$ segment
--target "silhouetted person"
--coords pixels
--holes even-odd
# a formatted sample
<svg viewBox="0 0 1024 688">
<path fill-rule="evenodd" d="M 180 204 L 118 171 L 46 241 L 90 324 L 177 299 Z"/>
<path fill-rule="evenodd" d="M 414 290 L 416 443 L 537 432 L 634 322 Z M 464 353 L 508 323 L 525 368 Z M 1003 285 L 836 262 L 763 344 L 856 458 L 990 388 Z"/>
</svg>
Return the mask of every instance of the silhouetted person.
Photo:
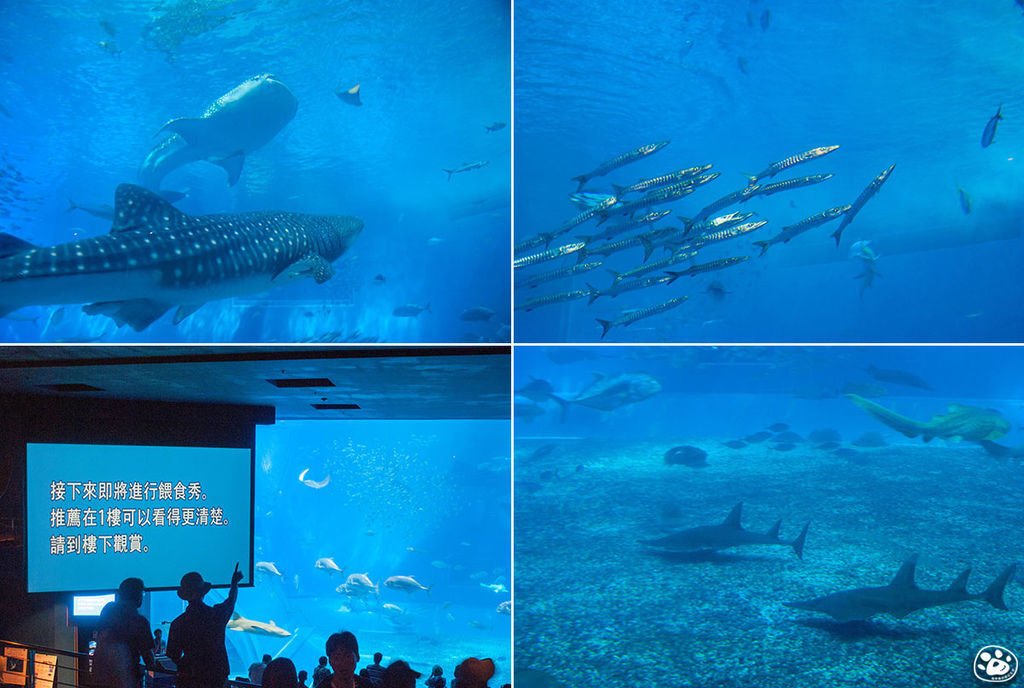
<svg viewBox="0 0 1024 688">
<path fill-rule="evenodd" d="M 93 659 L 93 683 L 106 688 L 138 688 L 142 677 L 142 670 L 138 663 L 140 659 L 150 669 L 157 668 L 153 656 L 153 641 L 149 621 L 138 612 L 143 600 L 144 584 L 140 578 L 126 578 L 119 586 L 114 601 L 104 606 L 99 619 L 96 650 Z"/>
<path fill-rule="evenodd" d="M 386 669 L 383 676 L 381 684 L 381 688 L 416 688 L 416 681 L 422 674 L 414 670 L 403 660 L 397 660 L 389 665 Z"/>
<path fill-rule="evenodd" d="M 325 649 L 330 665 L 333 670 L 328 682 L 324 682 L 324 688 L 373 688 L 372 683 L 364 677 L 355 675 L 356 667 L 360 659 L 357 639 L 351 632 L 346 631 L 332 634 L 325 643 Z"/>
<path fill-rule="evenodd" d="M 471 657 L 463 661 L 454 671 L 454 679 L 452 683 L 452 688 L 487 688 L 487 683 L 493 676 L 495 672 L 495 666 L 492 659 L 479 659 Z"/>
<path fill-rule="evenodd" d="M 432 670 L 431 674 L 425 682 L 427 688 L 446 688 L 446 680 L 443 674 L 443 668 L 439 665 L 435 665 Z"/>
<path fill-rule="evenodd" d="M 268 654 L 263 654 L 261 662 L 255 662 L 249 666 L 248 671 L 249 682 L 256 685 L 262 685 L 264 672 L 269 664 L 273 660 L 272 656 Z"/>
<path fill-rule="evenodd" d="M 288 658 L 281 657 L 269 661 L 262 675 L 262 686 L 265 688 L 297 688 L 297 677 L 294 663 Z M 269 659 L 269 655 L 264 656 Z"/>
<path fill-rule="evenodd" d="M 166 654 L 177 666 L 176 688 L 222 688 L 229 674 L 229 666 L 225 643 L 225 627 L 233 613 L 238 594 L 238 584 L 243 576 L 236 564 L 232 577 L 230 591 L 225 601 L 212 607 L 205 604 L 202 599 L 212 586 L 197 572 L 189 572 L 182 577 L 177 593 L 180 598 L 188 602 L 186 610 L 173 621 L 170 627 Z"/>
<path fill-rule="evenodd" d="M 365 667 L 366 676 L 374 686 L 380 686 L 384 676 L 385 668 L 381 664 L 383 656 L 379 651 L 373 654 L 373 663 Z"/>
<path fill-rule="evenodd" d="M 300 670 L 297 675 L 297 680 L 298 688 L 308 688 L 307 684 L 308 672 L 304 670 Z"/>
<path fill-rule="evenodd" d="M 153 631 L 153 651 L 155 655 L 161 655 L 165 654 L 166 646 L 162 636 L 162 628 L 158 628 Z"/>
<path fill-rule="evenodd" d="M 327 665 L 329 659 L 325 656 L 321 656 L 318 661 L 318 666 L 314 669 L 312 683 L 312 688 L 320 688 L 324 681 L 329 680 L 331 672 Z"/>
</svg>

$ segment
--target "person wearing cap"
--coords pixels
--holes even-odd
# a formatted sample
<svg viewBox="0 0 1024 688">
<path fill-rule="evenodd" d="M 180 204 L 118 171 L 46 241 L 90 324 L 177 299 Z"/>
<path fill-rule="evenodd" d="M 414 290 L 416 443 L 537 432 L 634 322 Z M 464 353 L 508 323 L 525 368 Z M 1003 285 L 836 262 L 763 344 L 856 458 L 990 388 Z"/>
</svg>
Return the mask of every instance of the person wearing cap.
<svg viewBox="0 0 1024 688">
<path fill-rule="evenodd" d="M 93 684 L 106 688 L 138 688 L 143 674 L 139 662 L 140 658 L 148 669 L 159 668 L 155 662 L 153 652 L 153 641 L 149 621 L 138 612 L 143 600 L 144 584 L 140 578 L 128 578 L 122 581 L 115 594 L 115 600 L 104 606 L 99 619 L 96 650 L 93 660 Z"/>
<path fill-rule="evenodd" d="M 357 640 L 354 634 L 348 631 L 344 631 L 330 635 L 325 644 L 325 651 L 333 672 L 323 684 L 324 688 L 374 688 L 372 683 L 366 678 L 355 674 L 356 668 L 360 659 Z"/>
<path fill-rule="evenodd" d="M 402 660 L 397 660 L 389 665 L 384 672 L 381 684 L 381 688 L 416 688 L 416 681 L 422 674 L 412 669 L 409 664 Z"/>
<path fill-rule="evenodd" d="M 167 641 L 167 655 L 177 666 L 176 688 L 222 688 L 229 674 L 229 665 L 225 643 L 225 628 L 233 613 L 238 594 L 238 584 L 243 577 L 236 563 L 228 596 L 225 601 L 211 607 L 202 600 L 212 586 L 197 572 L 189 572 L 182 577 L 177 593 L 180 598 L 188 603 L 186 610 L 171 622 Z"/>
<path fill-rule="evenodd" d="M 426 680 L 425 685 L 429 688 L 446 688 L 446 680 L 443 674 L 443 668 L 439 665 L 434 665 L 430 677 Z"/>
<path fill-rule="evenodd" d="M 491 658 L 481 659 L 470 657 L 463 661 L 454 671 L 454 679 L 452 683 L 452 688 L 487 688 L 487 683 L 493 676 L 495 672 L 495 665 Z"/>
</svg>

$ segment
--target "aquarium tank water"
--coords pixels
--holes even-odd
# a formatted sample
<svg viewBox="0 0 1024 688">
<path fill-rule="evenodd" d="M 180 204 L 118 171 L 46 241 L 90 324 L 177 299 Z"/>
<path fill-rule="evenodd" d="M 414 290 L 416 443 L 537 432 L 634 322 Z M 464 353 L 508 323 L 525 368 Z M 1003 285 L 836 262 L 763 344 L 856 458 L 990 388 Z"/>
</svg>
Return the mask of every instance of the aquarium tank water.
<svg viewBox="0 0 1024 688">
<path fill-rule="evenodd" d="M 509 428 L 508 421 L 285 421 L 258 428 L 256 449 L 255 586 L 240 590 L 235 612 L 265 627 L 226 631 L 231 676 L 246 676 L 248 667 L 264 654 L 288 658 L 312 676 L 329 634 L 348 629 L 358 637 L 362 669 L 381 651 L 384 665 L 401 658 L 426 677 L 437 663 L 449 680 L 456 665 L 467 657 L 491 657 L 497 665 L 495 685 L 511 681 L 511 538 Z M 184 608 L 174 592 L 153 592 L 149 616 L 153 628 L 164 627 Z M 419 586 L 392 587 L 386 582 L 393 576 L 411 577 Z M 214 589 L 205 599 L 210 604 L 224 600 L 226 589 Z M 374 589 L 351 582 L 351 574 L 365 574 Z M 225 562 L 225 583 L 235 562 Z"/>
<path fill-rule="evenodd" d="M 6 235 L 0 255 L 0 338 L 7 342 L 509 342 L 510 334 L 509 236 L 510 232 L 510 5 L 500 2 L 383 3 L 371 1 L 176 0 L 81 3 L 47 0 L 0 5 L 0 231 Z M 342 245 L 328 246 L 311 215 L 344 217 Z M 114 199 L 121 184 L 143 185 L 163 198 L 126 194 Z M 252 77 L 272 77 L 256 88 Z"/>
</svg>

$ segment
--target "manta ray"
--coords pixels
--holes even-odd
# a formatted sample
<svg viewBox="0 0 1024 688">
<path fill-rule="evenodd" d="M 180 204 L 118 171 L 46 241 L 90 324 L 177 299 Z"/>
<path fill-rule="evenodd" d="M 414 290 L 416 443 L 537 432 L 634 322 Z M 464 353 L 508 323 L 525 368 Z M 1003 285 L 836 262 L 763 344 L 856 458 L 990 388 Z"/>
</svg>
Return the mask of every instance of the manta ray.
<svg viewBox="0 0 1024 688">
<path fill-rule="evenodd" d="M 964 440 L 978 442 L 985 440 L 994 440 L 1004 436 L 1010 431 L 1010 424 L 998 411 L 976 407 L 957 404 L 950 405 L 946 414 L 937 415 L 924 422 L 914 420 L 901 415 L 874 402 L 854 394 L 846 394 L 847 398 L 883 423 L 909 438 L 921 437 L 925 443 L 935 438 L 957 441 Z"/>
<path fill-rule="evenodd" d="M 262 212 L 197 216 L 186 215 L 148 189 L 124 183 L 115 190 L 115 218 L 109 234 L 48 247 L 34 245 L 8 234 L 0 233 L 0 317 L 24 306 L 83 303 L 85 314 L 107 316 L 140 332 L 176 306 L 175 325 L 208 301 L 261 292 L 310 276 L 318 285 L 333 277 L 333 263 L 346 251 L 364 226 L 360 219 L 348 216 L 325 216 L 283 212 Z"/>
</svg>

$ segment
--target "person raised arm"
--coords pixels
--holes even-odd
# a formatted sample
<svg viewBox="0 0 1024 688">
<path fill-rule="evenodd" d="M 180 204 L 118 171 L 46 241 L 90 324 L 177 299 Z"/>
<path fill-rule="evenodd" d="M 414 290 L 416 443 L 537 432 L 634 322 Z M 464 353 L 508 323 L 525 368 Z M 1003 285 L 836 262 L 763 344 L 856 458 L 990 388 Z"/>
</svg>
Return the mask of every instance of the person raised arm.
<svg viewBox="0 0 1024 688">
<path fill-rule="evenodd" d="M 238 595 L 238 585 L 244 575 L 239 569 L 239 562 L 236 563 L 231 580 L 231 586 L 227 597 L 223 603 L 216 605 L 216 607 L 221 613 L 225 619 L 224 624 L 231 618 Z"/>
</svg>

